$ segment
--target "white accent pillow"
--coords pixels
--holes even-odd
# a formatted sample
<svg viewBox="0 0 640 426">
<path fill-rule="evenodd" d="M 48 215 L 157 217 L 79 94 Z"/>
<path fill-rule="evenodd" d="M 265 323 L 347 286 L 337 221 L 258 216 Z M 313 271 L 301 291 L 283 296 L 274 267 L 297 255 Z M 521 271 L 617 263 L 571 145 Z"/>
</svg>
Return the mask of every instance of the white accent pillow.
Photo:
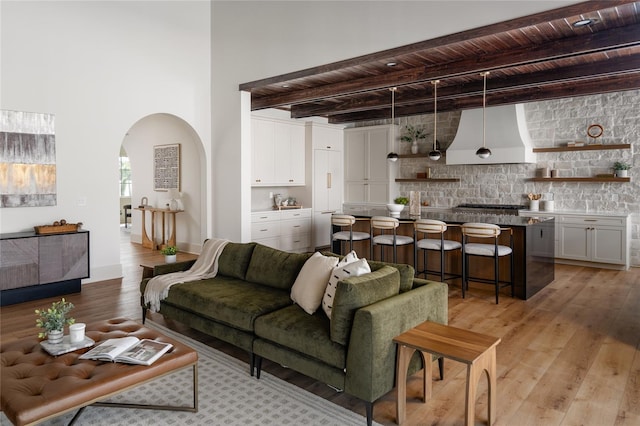
<svg viewBox="0 0 640 426">
<path fill-rule="evenodd" d="M 322 307 L 327 316 L 331 319 L 331 315 L 333 304 L 338 282 L 346 278 L 358 276 L 372 272 L 366 259 L 362 258 L 344 265 L 339 265 L 332 270 L 329 281 L 326 287 L 322 301 Z"/>
<path fill-rule="evenodd" d="M 292 287 L 290 296 L 293 301 L 309 314 L 313 314 L 319 307 L 322 301 L 323 295 L 331 272 L 338 262 L 338 258 L 331 256 L 325 256 L 316 251 L 304 264 L 299 273 Z"/>
<path fill-rule="evenodd" d="M 353 262 L 357 261 L 358 259 L 356 252 L 353 250 L 343 257 L 343 259 L 338 262 L 337 266 L 340 267 Z"/>
</svg>

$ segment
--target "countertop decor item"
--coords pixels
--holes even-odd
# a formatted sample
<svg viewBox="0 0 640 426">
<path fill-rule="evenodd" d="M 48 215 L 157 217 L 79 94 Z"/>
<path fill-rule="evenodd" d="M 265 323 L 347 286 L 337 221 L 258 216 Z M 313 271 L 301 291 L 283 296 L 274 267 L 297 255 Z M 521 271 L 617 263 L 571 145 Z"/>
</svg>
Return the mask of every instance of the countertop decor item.
<svg viewBox="0 0 640 426">
<path fill-rule="evenodd" d="M 614 167 L 615 173 L 617 177 L 628 177 L 628 171 L 631 167 L 631 165 L 627 163 L 618 161 L 614 163 Z"/>
<path fill-rule="evenodd" d="M 426 134 L 423 128 L 411 125 L 407 125 L 405 128 L 406 134 L 401 136 L 400 140 L 404 142 L 411 142 L 411 154 L 417 154 L 419 150 L 418 141 L 426 138 Z"/>
<path fill-rule="evenodd" d="M 74 305 L 63 298 L 59 301 L 52 303 L 51 307 L 44 309 L 36 309 L 35 313 L 38 317 L 35 325 L 43 330 L 38 333 L 38 337 L 41 338 L 48 337 L 50 343 L 55 344 L 61 342 L 63 337 L 63 330 L 66 325 L 70 325 L 75 322 L 74 318 L 68 316 L 69 312 L 74 308 Z"/>
<path fill-rule="evenodd" d="M 53 234 L 73 232 L 77 232 L 83 224 L 79 223 L 72 224 L 68 223 L 65 219 L 60 219 L 62 220 L 52 222 L 52 225 L 48 225 L 34 226 L 35 234 Z"/>
</svg>

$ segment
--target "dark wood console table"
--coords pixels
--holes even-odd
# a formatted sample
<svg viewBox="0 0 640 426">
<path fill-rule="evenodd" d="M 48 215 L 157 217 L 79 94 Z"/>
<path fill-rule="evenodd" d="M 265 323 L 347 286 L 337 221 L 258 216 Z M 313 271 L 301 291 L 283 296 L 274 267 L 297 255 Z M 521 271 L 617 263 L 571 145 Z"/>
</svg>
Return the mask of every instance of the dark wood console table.
<svg viewBox="0 0 640 426">
<path fill-rule="evenodd" d="M 8 305 L 33 300 L 65 294 L 81 292 L 81 279 L 90 277 L 89 268 L 89 231 L 83 230 L 77 232 L 54 234 L 39 235 L 34 232 L 25 232 L 0 234 L 0 306 Z"/>
</svg>

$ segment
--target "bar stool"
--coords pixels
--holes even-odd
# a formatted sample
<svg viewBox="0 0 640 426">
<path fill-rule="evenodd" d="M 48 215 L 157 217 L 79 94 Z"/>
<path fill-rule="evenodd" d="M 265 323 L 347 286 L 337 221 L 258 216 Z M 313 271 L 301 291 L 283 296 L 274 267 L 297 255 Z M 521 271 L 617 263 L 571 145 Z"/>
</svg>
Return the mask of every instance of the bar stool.
<svg viewBox="0 0 640 426">
<path fill-rule="evenodd" d="M 494 284 L 495 288 L 495 292 L 496 304 L 498 304 L 500 288 L 511 286 L 511 296 L 514 297 L 514 269 L 513 246 L 513 230 L 510 228 L 502 228 L 497 225 L 481 223 L 466 223 L 461 226 L 462 234 L 462 255 L 463 259 L 462 266 L 462 296 L 465 297 L 465 289 L 468 289 L 468 280 Z M 494 279 L 492 280 L 476 277 L 468 277 L 468 256 L 494 257 Z M 510 256 L 510 282 L 503 281 L 504 285 L 501 286 L 501 282 L 499 276 L 499 257 Z M 510 231 L 510 246 L 498 245 L 498 238 L 502 231 Z M 491 238 L 494 240 L 493 244 L 479 243 L 469 243 L 466 241 L 470 238 Z"/>
<path fill-rule="evenodd" d="M 402 235 L 397 235 L 396 230 L 400 223 L 399 219 L 385 216 L 375 216 L 371 218 L 371 233 L 372 237 L 371 252 L 371 259 L 374 259 L 374 245 L 381 245 L 381 261 L 384 261 L 384 246 L 393 246 L 393 262 L 397 264 L 397 246 L 409 245 L 414 243 L 413 237 Z M 374 232 L 375 228 L 381 230 L 381 234 L 374 236 Z M 390 231 L 393 233 L 385 234 L 385 231 Z M 415 265 L 415 256 L 413 262 Z"/>
<path fill-rule="evenodd" d="M 441 282 L 445 282 L 445 277 L 448 279 L 461 277 L 461 274 L 445 273 L 445 252 L 461 249 L 462 245 L 460 242 L 451 240 L 444 239 L 444 233 L 448 230 L 448 225 L 443 221 L 428 219 L 419 219 L 414 222 L 414 229 L 415 251 L 414 256 L 415 262 L 416 276 L 423 274 L 427 279 L 427 274 L 439 274 Z M 429 251 L 439 252 L 440 256 L 440 270 L 428 270 L 427 253 Z M 424 270 L 418 270 L 418 252 L 420 249 L 423 253 L 423 260 Z M 419 239 L 421 235 L 424 237 L 428 237 L 429 235 L 438 234 L 439 238 L 424 238 Z"/>
<path fill-rule="evenodd" d="M 331 218 L 331 235 L 332 241 L 340 241 L 340 254 L 343 254 L 342 245 L 343 242 L 349 242 L 349 251 L 353 251 L 353 241 L 359 241 L 368 240 L 372 237 L 369 233 L 357 231 L 353 231 L 353 226 L 358 219 L 351 215 L 333 214 Z M 341 230 L 337 232 L 333 233 L 333 226 L 338 226 Z M 348 228 L 348 230 L 343 230 L 343 228 Z"/>
</svg>

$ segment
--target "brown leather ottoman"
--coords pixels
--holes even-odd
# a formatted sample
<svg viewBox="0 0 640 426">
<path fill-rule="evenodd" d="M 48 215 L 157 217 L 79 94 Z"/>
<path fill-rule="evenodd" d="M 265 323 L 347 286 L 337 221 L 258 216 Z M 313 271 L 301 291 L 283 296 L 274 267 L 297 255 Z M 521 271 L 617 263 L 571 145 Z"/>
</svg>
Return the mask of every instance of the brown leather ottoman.
<svg viewBox="0 0 640 426">
<path fill-rule="evenodd" d="M 131 320 L 123 319 L 115 319 L 87 325 L 86 335 L 98 343 L 107 339 L 133 335 L 141 339 L 152 339 L 173 344 L 174 348 L 150 366 L 145 366 L 77 359 L 87 348 L 55 357 L 48 354 L 41 346 L 36 336 L 4 344 L 0 346 L 1 362 L 0 406 L 7 417 L 16 425 L 31 424 L 94 404 L 99 405 L 112 405 L 141 408 L 174 409 L 197 412 L 197 351 L 185 345 Z M 133 404 L 119 404 L 99 403 L 98 401 L 164 375 L 169 374 L 187 367 L 193 367 L 194 383 L 194 407 L 141 406 Z"/>
</svg>

